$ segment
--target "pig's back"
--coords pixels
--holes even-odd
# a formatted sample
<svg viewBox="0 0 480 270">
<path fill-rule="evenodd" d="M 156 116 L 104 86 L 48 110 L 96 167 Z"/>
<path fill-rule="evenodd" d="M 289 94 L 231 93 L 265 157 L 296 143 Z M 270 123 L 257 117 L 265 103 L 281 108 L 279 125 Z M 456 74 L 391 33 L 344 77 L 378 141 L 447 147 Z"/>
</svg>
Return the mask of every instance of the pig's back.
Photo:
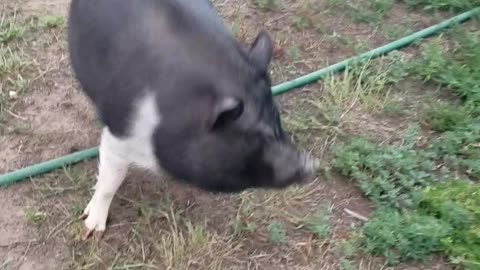
<svg viewBox="0 0 480 270">
<path fill-rule="evenodd" d="M 73 0 L 71 4 L 68 35 L 72 66 L 85 92 L 96 102 L 101 99 L 105 99 L 105 91 L 114 91 L 118 98 L 122 97 L 117 85 L 135 87 L 140 91 L 146 82 L 177 62 L 194 56 L 190 45 L 185 42 L 185 37 L 195 35 L 197 39 L 203 39 L 209 42 L 209 47 L 230 43 L 229 35 L 207 0 L 138 0 L 134 1 L 126 0 Z M 132 91 L 126 89 L 122 91 Z"/>
</svg>

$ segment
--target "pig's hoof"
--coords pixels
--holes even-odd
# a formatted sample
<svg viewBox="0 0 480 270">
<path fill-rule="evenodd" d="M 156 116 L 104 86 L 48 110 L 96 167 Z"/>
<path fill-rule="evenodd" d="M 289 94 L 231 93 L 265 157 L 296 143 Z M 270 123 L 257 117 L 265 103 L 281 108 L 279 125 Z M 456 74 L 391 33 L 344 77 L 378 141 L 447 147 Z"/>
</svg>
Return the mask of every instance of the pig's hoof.
<svg viewBox="0 0 480 270">
<path fill-rule="evenodd" d="M 83 231 L 81 233 L 81 238 L 84 242 L 88 239 L 93 236 L 93 239 L 98 242 L 103 236 L 105 229 L 105 225 L 99 224 L 94 224 L 95 222 L 89 217 L 88 213 L 84 213 L 79 217 L 84 220 L 84 224 L 85 223 Z"/>
<path fill-rule="evenodd" d="M 102 237 L 104 233 L 106 226 L 106 219 L 102 218 L 98 215 L 95 215 L 95 213 L 91 213 L 91 204 L 89 203 L 80 217 L 80 219 L 84 220 L 84 224 L 85 228 L 83 230 L 81 234 L 81 239 L 84 241 L 88 239 L 93 236 L 94 241 L 99 241 Z"/>
<path fill-rule="evenodd" d="M 100 241 L 103 236 L 104 232 L 105 231 L 99 231 L 86 228 L 82 231 L 81 235 L 81 239 L 84 241 L 85 241 L 91 237 L 93 236 L 93 239 L 98 242 L 99 241 Z"/>
</svg>

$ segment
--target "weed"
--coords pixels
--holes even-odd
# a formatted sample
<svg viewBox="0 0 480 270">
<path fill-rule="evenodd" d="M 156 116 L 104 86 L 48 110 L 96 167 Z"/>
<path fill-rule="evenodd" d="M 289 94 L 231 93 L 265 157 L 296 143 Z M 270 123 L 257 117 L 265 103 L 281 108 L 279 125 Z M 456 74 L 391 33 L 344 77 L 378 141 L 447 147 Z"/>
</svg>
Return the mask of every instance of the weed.
<svg viewBox="0 0 480 270">
<path fill-rule="evenodd" d="M 330 222 L 331 214 L 328 206 L 324 206 L 312 215 L 305 218 L 302 222 L 302 226 L 306 229 L 313 233 L 317 238 L 322 239 L 327 237 L 330 232 Z"/>
<path fill-rule="evenodd" d="M 425 81 L 434 80 L 439 80 L 440 78 L 439 74 L 443 71 L 447 69 L 447 65 L 448 63 L 444 56 L 443 48 L 441 44 L 442 38 L 438 37 L 427 43 L 422 45 L 421 55 L 419 60 L 413 63 L 412 68 L 419 77 Z"/>
<path fill-rule="evenodd" d="M 359 22 L 371 24 L 376 25 L 380 24 L 388 11 L 393 7 L 394 1 L 392 0 L 368 0 L 368 6 L 363 5 L 357 1 L 339 0 L 330 0 L 327 2 L 329 6 L 346 11 L 355 22 Z"/>
<path fill-rule="evenodd" d="M 11 98 L 15 97 L 23 91 L 29 84 L 29 80 L 22 75 L 29 64 L 29 61 L 18 52 L 11 49 L 7 47 L 0 45 L 0 124 L 3 119 L 3 113 L 7 107 L 7 103 Z"/>
<path fill-rule="evenodd" d="M 377 209 L 366 224 L 362 228 L 362 232 L 364 236 L 363 250 L 368 253 L 384 255 L 388 264 L 394 264 L 402 261 L 415 260 L 423 260 L 433 252 L 441 250 L 441 239 L 447 237 L 452 230 L 449 225 L 440 221 L 433 217 L 422 215 L 412 211 L 399 212 L 391 208 L 381 208 Z"/>
<path fill-rule="evenodd" d="M 39 26 L 45 28 L 57 28 L 63 26 L 65 22 L 64 17 L 59 15 L 48 15 L 39 18 Z"/>
<path fill-rule="evenodd" d="M 454 90 L 464 104 L 460 106 L 453 106 L 449 105 L 437 106 L 426 114 L 426 120 L 435 131 L 443 132 L 440 137 L 432 141 L 428 148 L 429 154 L 436 160 L 452 168 L 461 169 L 471 177 L 480 180 L 480 166 L 477 161 L 480 156 L 480 150 L 477 145 L 480 140 L 480 132 L 478 122 L 480 114 L 480 69 L 477 63 L 480 59 L 480 52 L 478 48 L 480 44 L 480 32 L 471 32 L 464 30 L 455 30 L 450 33 L 456 40 L 453 47 L 453 53 L 445 52 L 440 39 L 436 39 L 423 47 L 420 59 L 412 64 L 412 68 L 423 80 L 432 82 Z"/>
<path fill-rule="evenodd" d="M 340 106 L 347 108 L 356 104 L 357 104 L 370 111 L 376 110 L 382 108 L 386 102 L 386 98 L 388 95 L 388 90 L 385 90 L 386 86 L 385 73 L 369 74 L 369 68 L 371 63 L 370 62 L 362 66 L 352 66 L 347 68 L 341 76 L 330 76 L 325 79 L 325 86 L 327 91 L 322 98 L 324 104 Z"/>
<path fill-rule="evenodd" d="M 239 38 L 241 30 L 239 25 L 237 23 L 233 23 L 231 26 L 231 31 L 233 35 L 237 38 Z"/>
<path fill-rule="evenodd" d="M 341 259 L 340 262 L 339 268 L 342 270 L 353 270 L 358 269 L 354 264 L 353 262 L 347 259 Z"/>
<path fill-rule="evenodd" d="M 269 234 L 270 239 L 274 244 L 278 244 L 283 243 L 287 240 L 286 231 L 283 224 L 280 222 L 276 220 L 274 220 L 267 226 L 267 230 Z"/>
<path fill-rule="evenodd" d="M 414 148 L 418 126 L 411 126 L 406 135 L 402 144 L 396 147 L 389 145 L 379 146 L 362 139 L 355 139 L 345 146 L 338 148 L 335 152 L 335 158 L 333 162 L 334 168 L 344 175 L 351 177 L 358 182 L 361 189 L 371 200 L 380 205 L 386 205 L 396 207 L 413 207 L 416 203 L 416 196 L 420 189 L 428 185 L 437 181 L 437 177 L 433 173 L 435 169 L 435 164 L 433 160 L 428 158 L 424 152 L 415 150 Z"/>
<path fill-rule="evenodd" d="M 38 225 L 42 223 L 47 218 L 47 214 L 44 212 L 30 209 L 25 212 L 25 217 L 27 220 L 29 222 L 35 225 Z"/>
<path fill-rule="evenodd" d="M 466 108 L 461 106 L 455 106 L 447 104 L 442 105 L 438 105 L 432 108 L 426 112 L 425 119 L 432 129 L 438 132 L 452 131 L 467 124 L 472 121 L 470 118 L 470 114 Z"/>
<path fill-rule="evenodd" d="M 480 158 L 480 150 L 479 146 L 480 138 L 480 124 L 475 121 L 463 127 L 458 127 L 454 130 L 445 132 L 439 137 L 433 140 L 426 150 L 429 156 L 433 159 L 453 169 L 460 169 L 469 176 L 478 180 L 480 179 L 480 165 L 478 161 Z"/>
<path fill-rule="evenodd" d="M 298 46 L 296 44 L 292 44 L 287 50 L 287 54 L 291 59 L 295 59 L 298 58 L 299 50 Z"/>
<path fill-rule="evenodd" d="M 16 20 L 16 16 L 10 17 L 6 17 L 4 16 L 0 18 L 0 44 L 5 43 L 7 43 L 14 40 L 20 39 L 23 37 L 27 30 L 27 28 L 19 24 Z"/>
<path fill-rule="evenodd" d="M 452 261 L 463 264 L 469 269 L 477 269 L 480 264 L 480 185 L 458 180 L 454 180 L 427 188 L 424 192 L 421 204 L 421 209 L 428 214 L 438 217 L 442 221 L 447 223 L 454 228 L 449 236 L 442 239 L 442 244 L 446 252 L 450 256 Z"/>
<path fill-rule="evenodd" d="M 388 40 L 396 40 L 403 37 L 412 32 L 410 24 L 407 28 L 405 25 L 393 25 L 387 24 L 383 26 L 383 30 L 384 34 Z"/>
<path fill-rule="evenodd" d="M 445 52 L 439 38 L 424 45 L 420 59 L 412 64 L 412 69 L 425 81 L 431 81 L 454 90 L 461 99 L 466 103 L 465 105 L 476 109 L 480 103 L 480 68 L 477 63 L 480 61 L 480 51 L 477 49 L 480 44 L 480 32 L 457 31 L 453 33 L 456 43 L 454 44 L 453 55 L 449 54 Z"/>
<path fill-rule="evenodd" d="M 436 39 L 424 46 L 419 59 L 409 63 L 399 69 L 405 74 L 391 80 L 396 81 L 413 72 L 425 82 L 434 83 L 455 91 L 462 101 L 461 105 L 436 105 L 424 114 L 425 119 L 435 131 L 441 133 L 421 147 L 415 147 L 418 127 L 410 128 L 402 143 L 396 147 L 389 145 L 377 145 L 362 139 L 355 139 L 346 145 L 337 148 L 333 164 L 335 169 L 358 182 L 363 192 L 379 206 L 369 220 L 362 228 L 362 249 L 367 253 L 383 255 L 389 264 L 410 260 L 423 260 L 433 252 L 442 251 L 449 255 L 451 262 L 464 265 L 469 269 L 477 269 L 480 264 L 480 239 L 479 234 L 480 214 L 479 186 L 465 181 L 454 181 L 440 182 L 454 174 L 450 171 L 455 170 L 455 175 L 462 175 L 474 180 L 480 180 L 480 145 L 480 81 L 478 63 L 480 56 L 478 49 L 480 42 L 480 32 L 452 31 L 455 39 L 451 53 L 446 52 L 441 38 Z"/>
<path fill-rule="evenodd" d="M 459 11 L 463 10 L 470 9 L 479 5 L 480 5 L 480 0 L 402 0 L 409 6 L 415 8 L 422 7 L 426 10 L 446 10 Z"/>
<path fill-rule="evenodd" d="M 370 8 L 374 11 L 379 13 L 384 14 L 393 8 L 394 0 L 368 0 Z"/>
<path fill-rule="evenodd" d="M 269 11 L 273 11 L 277 9 L 278 7 L 278 5 L 277 0 L 254 0 L 254 4 L 259 8 L 262 10 Z"/>
<path fill-rule="evenodd" d="M 360 246 L 360 239 L 361 239 L 357 232 L 352 232 L 348 239 L 343 239 L 339 241 L 335 244 L 335 250 L 338 254 L 344 258 L 349 259 L 353 257 L 357 251 Z"/>
<path fill-rule="evenodd" d="M 155 243 L 155 247 L 159 252 L 163 262 L 167 269 L 178 269 L 193 260 L 203 264 L 209 264 L 204 266 L 208 269 L 220 269 L 222 257 L 214 258 L 209 257 L 219 252 L 216 248 L 221 240 L 214 234 L 207 231 L 205 227 L 201 225 L 194 225 L 190 222 L 186 221 L 183 227 L 178 213 L 171 209 L 164 212 L 164 216 L 167 220 L 170 228 L 168 232 L 162 235 L 159 242 Z"/>
<path fill-rule="evenodd" d="M 238 235 L 242 233 L 243 232 L 254 233 L 258 226 L 255 222 L 247 222 L 243 221 L 240 219 L 234 219 L 234 220 L 230 222 L 230 224 L 232 231 L 233 235 Z"/>
<path fill-rule="evenodd" d="M 402 102 L 401 98 L 395 98 L 391 97 L 393 98 L 386 104 L 385 105 L 383 109 L 383 113 L 387 116 L 393 117 L 398 116 L 404 116 L 405 114 L 406 107 L 404 103 Z"/>
<path fill-rule="evenodd" d="M 256 230 L 258 226 L 257 225 L 255 221 L 248 220 L 250 216 L 251 217 L 253 211 L 251 206 L 248 202 L 247 204 L 247 199 L 246 199 L 242 197 L 241 203 L 237 212 L 237 214 L 233 220 L 231 221 L 229 225 L 231 229 L 231 231 L 234 236 L 238 236 L 242 234 L 243 232 L 252 233 Z"/>
<path fill-rule="evenodd" d="M 308 18 L 301 16 L 293 16 L 291 20 L 292 22 L 292 26 L 300 30 L 306 29 L 312 27 L 313 25 L 313 23 Z"/>
</svg>

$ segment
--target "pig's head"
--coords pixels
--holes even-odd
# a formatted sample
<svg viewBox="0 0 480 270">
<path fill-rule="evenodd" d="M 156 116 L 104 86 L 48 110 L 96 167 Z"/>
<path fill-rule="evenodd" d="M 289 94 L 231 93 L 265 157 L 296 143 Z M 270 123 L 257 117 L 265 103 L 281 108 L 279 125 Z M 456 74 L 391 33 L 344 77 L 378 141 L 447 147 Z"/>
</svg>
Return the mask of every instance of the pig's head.
<svg viewBox="0 0 480 270">
<path fill-rule="evenodd" d="M 318 166 L 317 162 L 297 149 L 291 142 L 281 126 L 280 116 L 272 96 L 270 79 L 268 75 L 268 67 L 272 57 L 273 45 L 270 36 L 265 32 L 261 32 L 248 51 L 237 48 L 236 53 L 241 55 L 224 57 L 221 61 L 210 55 L 209 63 L 216 63 L 223 68 L 215 70 L 214 76 L 207 74 L 208 66 L 203 67 L 203 71 L 194 70 L 175 86 L 179 89 L 176 93 L 178 104 L 174 106 L 163 105 L 177 121 L 169 120 L 166 116 L 156 132 L 155 137 L 156 154 L 162 166 L 175 177 L 209 191 L 224 192 L 237 192 L 249 188 L 282 188 L 306 180 Z M 245 62 L 241 66 L 229 65 L 234 58 Z M 227 70 L 232 66 L 236 66 L 231 70 Z"/>
</svg>

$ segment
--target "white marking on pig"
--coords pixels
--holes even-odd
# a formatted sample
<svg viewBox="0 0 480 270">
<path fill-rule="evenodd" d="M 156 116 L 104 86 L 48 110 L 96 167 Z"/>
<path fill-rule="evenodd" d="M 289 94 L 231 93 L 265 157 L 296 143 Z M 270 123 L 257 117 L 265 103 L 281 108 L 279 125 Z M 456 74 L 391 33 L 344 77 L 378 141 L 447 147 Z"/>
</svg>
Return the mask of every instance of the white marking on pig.
<svg viewBox="0 0 480 270">
<path fill-rule="evenodd" d="M 124 148 L 122 150 L 122 154 L 135 165 L 157 172 L 161 171 L 154 153 L 152 137 L 156 127 L 161 124 L 162 116 L 158 110 L 154 94 L 150 92 L 137 103 L 137 110 L 132 118 L 130 122 L 131 126 L 130 137 L 123 141 Z"/>
<path fill-rule="evenodd" d="M 147 94 L 139 100 L 136 106 L 130 122 L 129 138 L 116 138 L 106 126 L 102 132 L 99 150 L 100 156 L 98 176 L 94 194 L 84 211 L 84 215 L 88 216 L 84 223 L 89 231 L 104 231 L 106 227 L 106 222 L 111 202 L 115 194 L 125 178 L 128 171 L 128 167 L 132 164 L 157 172 L 160 170 L 155 157 L 151 138 L 155 129 L 161 122 L 161 116 L 157 109 L 154 94 Z"/>
</svg>

